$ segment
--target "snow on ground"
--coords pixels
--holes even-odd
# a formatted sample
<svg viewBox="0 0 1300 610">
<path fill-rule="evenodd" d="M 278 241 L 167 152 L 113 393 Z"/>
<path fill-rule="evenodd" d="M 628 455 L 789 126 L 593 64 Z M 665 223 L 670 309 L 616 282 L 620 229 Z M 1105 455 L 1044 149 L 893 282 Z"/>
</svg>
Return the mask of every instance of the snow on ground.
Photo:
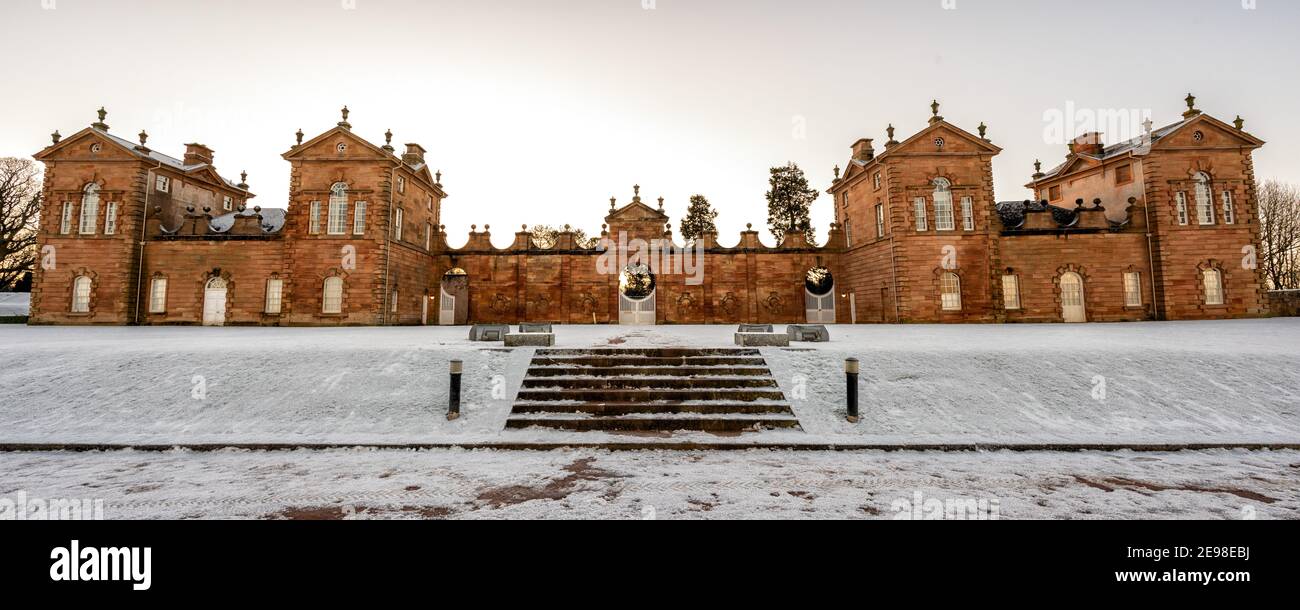
<svg viewBox="0 0 1300 610">
<path fill-rule="evenodd" d="M 1300 319 L 1091 325 L 905 326 L 834 326 L 831 343 L 762 350 L 805 430 L 762 434 L 762 441 L 801 443 L 1058 443 L 1300 443 Z M 102 443 L 421 443 L 633 441 L 665 439 L 537 430 L 502 431 L 532 351 L 469 342 L 467 328 L 64 328 L 0 326 L 0 443 L 61 442 Z M 557 326 L 557 347 L 731 346 L 733 326 L 653 327 Z M 842 361 L 850 355 L 862 359 L 862 423 L 853 426 L 844 421 Z M 466 361 L 464 418 L 446 422 L 448 361 Z M 673 441 L 750 442 L 754 437 L 717 437 L 700 433 L 678 435 Z"/>
<path fill-rule="evenodd" d="M 1050 518 L 1095 519 L 1300 519 L 1300 489 L 1295 484 L 1300 452 L 1213 451 L 1168 453 L 927 453 L 742 451 L 730 452 L 608 452 L 588 450 L 533 452 L 473 450 L 392 451 L 334 450 L 281 452 L 55 453 L 0 453 L 0 500 L 101 500 L 105 519 L 573 518 L 608 519 L 890 518 L 938 515 L 937 505 L 950 517 L 1017 519 Z"/>
<path fill-rule="evenodd" d="M 5 317 L 21 317 L 29 315 L 30 301 L 30 293 L 0 293 L 0 318 Z"/>
</svg>

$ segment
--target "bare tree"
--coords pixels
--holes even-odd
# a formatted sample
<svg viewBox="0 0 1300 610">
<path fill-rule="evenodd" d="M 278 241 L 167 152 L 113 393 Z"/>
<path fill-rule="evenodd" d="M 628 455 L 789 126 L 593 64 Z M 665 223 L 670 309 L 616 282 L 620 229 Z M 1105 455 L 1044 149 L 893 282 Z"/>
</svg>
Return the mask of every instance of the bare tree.
<svg viewBox="0 0 1300 610">
<path fill-rule="evenodd" d="M 1263 250 L 1260 257 L 1269 287 L 1276 290 L 1300 289 L 1300 189 L 1296 185 L 1269 180 L 1260 187 L 1258 197 L 1261 222 L 1261 239 Z"/>
<path fill-rule="evenodd" d="M 36 248 L 39 216 L 41 208 L 42 173 L 40 168 L 33 160 L 8 157 L 0 159 L 0 291 L 10 290 L 33 268 L 37 257 Z"/>
<path fill-rule="evenodd" d="M 534 244 L 539 248 L 548 249 L 554 247 L 558 240 L 558 235 L 563 229 L 543 224 L 532 226 L 530 230 Z M 599 240 L 587 236 L 583 229 L 570 229 L 574 234 L 575 245 L 580 248 L 592 248 Z"/>
</svg>

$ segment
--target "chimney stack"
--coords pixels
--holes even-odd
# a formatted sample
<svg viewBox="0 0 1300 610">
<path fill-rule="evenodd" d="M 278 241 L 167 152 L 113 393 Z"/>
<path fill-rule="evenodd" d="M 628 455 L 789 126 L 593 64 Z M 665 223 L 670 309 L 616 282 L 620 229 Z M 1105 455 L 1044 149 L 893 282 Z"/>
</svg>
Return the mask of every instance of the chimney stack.
<svg viewBox="0 0 1300 610">
<path fill-rule="evenodd" d="M 404 163 L 413 166 L 419 165 L 425 163 L 425 156 L 426 150 L 418 144 L 412 143 L 406 144 L 406 151 L 402 157 Z"/>
<path fill-rule="evenodd" d="M 1099 157 L 1103 154 L 1104 146 L 1102 139 L 1102 133 L 1098 132 L 1088 132 L 1074 139 L 1071 145 L 1071 151 L 1076 154 L 1082 154 Z"/>
<path fill-rule="evenodd" d="M 865 162 L 874 159 L 874 155 L 873 140 L 868 138 L 863 138 L 854 143 L 852 147 L 853 159 L 859 161 Z"/>
<path fill-rule="evenodd" d="M 186 152 L 184 156 L 184 162 L 186 166 L 193 165 L 206 164 L 213 165 L 214 153 L 210 148 L 202 144 L 194 143 L 186 144 Z"/>
</svg>

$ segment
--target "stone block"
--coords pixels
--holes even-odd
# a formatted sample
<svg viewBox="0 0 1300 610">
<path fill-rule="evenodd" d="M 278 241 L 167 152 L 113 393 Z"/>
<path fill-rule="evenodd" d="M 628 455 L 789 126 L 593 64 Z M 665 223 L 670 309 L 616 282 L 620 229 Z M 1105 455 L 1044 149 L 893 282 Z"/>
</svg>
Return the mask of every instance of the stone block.
<svg viewBox="0 0 1300 610">
<path fill-rule="evenodd" d="M 735 333 L 735 341 L 736 345 L 744 347 L 788 347 L 790 343 L 790 339 L 787 334 L 769 333 L 741 333 Z"/>
<path fill-rule="evenodd" d="M 510 333 L 509 325 L 474 325 L 471 329 L 469 339 L 472 341 L 489 342 L 504 341 Z"/>
<path fill-rule="evenodd" d="M 808 342 L 819 343 L 830 342 L 830 336 L 827 327 L 823 325 L 789 325 L 787 328 L 787 335 L 792 342 Z"/>
<path fill-rule="evenodd" d="M 555 343 L 555 335 L 550 333 L 513 333 L 505 336 L 505 347 L 552 347 Z"/>
</svg>

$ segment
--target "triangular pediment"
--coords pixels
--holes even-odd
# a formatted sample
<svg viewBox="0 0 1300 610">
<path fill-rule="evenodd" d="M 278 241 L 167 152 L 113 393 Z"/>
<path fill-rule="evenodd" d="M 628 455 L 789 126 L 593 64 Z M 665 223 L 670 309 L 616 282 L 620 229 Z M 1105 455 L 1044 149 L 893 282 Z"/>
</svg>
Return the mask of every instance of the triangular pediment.
<svg viewBox="0 0 1300 610">
<path fill-rule="evenodd" d="M 32 157 L 37 160 L 42 161 L 63 155 L 80 156 L 90 156 L 89 148 L 94 142 L 102 145 L 101 152 L 95 153 L 96 157 L 108 160 L 125 159 L 134 157 L 138 158 L 141 154 L 123 145 L 118 139 L 109 136 L 93 128 L 86 128 L 68 137 L 61 139 L 59 143 L 47 148 Z M 79 155 L 74 152 L 81 148 L 85 148 L 85 155 Z"/>
<path fill-rule="evenodd" d="M 336 158 L 342 160 L 371 159 L 376 157 L 385 158 L 394 156 L 389 152 L 357 135 L 349 129 L 338 126 L 285 152 L 282 157 L 287 160 L 306 158 Z M 345 144 L 347 148 L 341 152 L 337 149 L 340 143 Z"/>
<path fill-rule="evenodd" d="M 635 201 L 610 213 L 605 219 L 610 222 L 630 222 L 655 221 L 665 221 L 669 218 L 666 214 L 647 205 L 639 201 Z"/>
<path fill-rule="evenodd" d="M 888 149 L 887 154 L 907 153 L 911 154 L 920 153 L 985 153 L 995 155 L 1003 150 L 995 145 L 941 119 L 904 141 Z M 943 138 L 944 144 L 941 149 L 936 143 L 939 138 Z"/>
<path fill-rule="evenodd" d="M 1206 149 L 1239 148 L 1243 147 L 1256 148 L 1263 146 L 1265 142 L 1246 132 L 1206 114 L 1201 114 L 1185 122 L 1175 130 L 1165 135 L 1155 142 L 1152 149 L 1197 147 Z M 1198 131 L 1201 135 L 1201 139 L 1196 139 Z"/>
</svg>

